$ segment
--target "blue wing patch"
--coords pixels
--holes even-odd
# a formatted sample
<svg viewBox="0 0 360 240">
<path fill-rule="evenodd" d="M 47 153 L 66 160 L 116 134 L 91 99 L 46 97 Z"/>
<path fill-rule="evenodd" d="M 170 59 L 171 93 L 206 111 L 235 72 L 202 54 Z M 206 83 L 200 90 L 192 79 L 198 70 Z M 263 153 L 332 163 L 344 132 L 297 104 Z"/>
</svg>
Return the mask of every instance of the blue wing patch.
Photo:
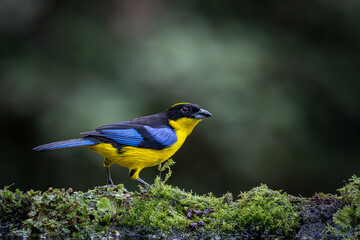
<svg viewBox="0 0 360 240">
<path fill-rule="evenodd" d="M 111 139 L 116 142 L 120 144 L 137 147 L 143 140 L 143 138 L 141 135 L 137 130 L 133 129 L 104 129 L 99 131 L 106 137 Z"/>
<path fill-rule="evenodd" d="M 165 146 L 170 146 L 174 144 L 177 140 L 177 136 L 175 132 L 170 128 L 164 127 L 166 128 L 153 128 L 148 126 L 144 126 L 144 127 L 153 138 L 158 142 Z"/>
</svg>

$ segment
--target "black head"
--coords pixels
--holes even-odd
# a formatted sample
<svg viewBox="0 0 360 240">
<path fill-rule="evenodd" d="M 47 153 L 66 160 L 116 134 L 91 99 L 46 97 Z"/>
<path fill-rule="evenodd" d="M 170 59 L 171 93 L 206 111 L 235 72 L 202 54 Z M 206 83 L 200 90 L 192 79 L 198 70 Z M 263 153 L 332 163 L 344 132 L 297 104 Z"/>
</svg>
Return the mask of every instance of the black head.
<svg viewBox="0 0 360 240">
<path fill-rule="evenodd" d="M 182 118 L 201 119 L 208 117 L 211 117 L 211 113 L 210 113 L 206 110 L 200 108 L 198 105 L 189 103 L 179 103 L 175 104 L 167 110 L 168 115 L 171 120 L 176 120 Z"/>
</svg>

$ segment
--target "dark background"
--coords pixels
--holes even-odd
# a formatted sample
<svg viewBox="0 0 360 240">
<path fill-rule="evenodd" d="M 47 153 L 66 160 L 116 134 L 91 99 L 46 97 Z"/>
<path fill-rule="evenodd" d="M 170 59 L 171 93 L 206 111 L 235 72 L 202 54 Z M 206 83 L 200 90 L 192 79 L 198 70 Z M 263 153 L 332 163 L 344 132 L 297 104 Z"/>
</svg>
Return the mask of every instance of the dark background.
<svg viewBox="0 0 360 240">
<path fill-rule="evenodd" d="M 79 132 L 91 130 L 99 126 L 163 111 L 175 103 L 185 101 L 196 103 L 213 113 L 213 117 L 200 123 L 173 159 L 177 162 L 169 183 L 199 193 L 213 192 L 218 196 L 229 191 L 235 194 L 265 182 L 273 189 L 282 189 L 291 194 L 308 196 L 316 192 L 334 193 L 353 174 L 358 174 L 360 169 L 360 60 L 360 2 L 356 0 L 342 1 L 206 1 L 202 0 L 174 1 L 157 0 L 95 1 L 0 0 L 0 123 L 1 138 L 0 187 L 14 183 L 16 188 L 45 190 L 49 187 L 71 187 L 78 191 L 105 184 L 105 173 L 100 156 L 84 148 L 77 148 L 40 153 L 30 150 L 36 145 L 77 137 Z M 112 172 L 114 183 L 124 183 L 129 190 L 135 190 L 137 183 L 129 179 L 127 169 L 114 165 Z M 150 184 L 158 173 L 155 167 L 141 171 L 141 177 Z"/>
</svg>

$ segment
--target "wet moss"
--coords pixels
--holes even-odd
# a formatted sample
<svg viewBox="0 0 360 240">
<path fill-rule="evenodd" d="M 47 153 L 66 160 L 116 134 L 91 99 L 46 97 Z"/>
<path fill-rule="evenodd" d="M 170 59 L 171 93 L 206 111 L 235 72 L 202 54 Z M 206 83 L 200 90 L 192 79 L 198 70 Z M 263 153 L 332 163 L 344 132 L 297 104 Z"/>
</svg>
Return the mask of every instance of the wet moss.
<svg viewBox="0 0 360 240">
<path fill-rule="evenodd" d="M 292 204 L 287 194 L 269 189 L 265 184 L 246 192 L 242 192 L 235 201 L 230 193 L 218 198 L 210 194 L 200 196 L 163 183 L 157 177 L 152 189 L 135 192 L 128 192 L 122 185 L 106 190 L 103 186 L 84 192 L 75 192 L 71 189 L 50 189 L 44 192 L 34 191 L 22 192 L 18 190 L 12 192 L 6 187 L 0 191 L 1 214 L 0 225 L 7 226 L 8 231 L 2 231 L 11 236 L 65 236 L 78 238 L 115 236 L 126 237 L 171 237 L 184 238 L 193 236 L 212 237 L 278 237 L 290 236 L 298 226 L 299 219 L 296 205 Z"/>
<path fill-rule="evenodd" d="M 344 203 L 344 207 L 336 212 L 333 217 L 334 223 L 337 225 L 333 226 L 328 226 L 328 233 L 335 236 L 339 236 L 345 239 L 360 239 L 360 178 L 354 175 L 349 180 L 349 182 L 344 187 L 339 189 L 343 203 Z"/>
<path fill-rule="evenodd" d="M 336 239 L 343 238 L 352 239 L 360 237 L 360 179 L 354 175 L 350 180 L 349 184 L 339 190 L 341 197 L 327 194 L 317 194 L 308 199 L 292 196 L 280 191 L 271 190 L 264 184 L 245 192 L 241 192 L 235 198 L 230 192 L 219 198 L 210 193 L 202 196 L 166 184 L 166 180 L 170 178 L 172 161 L 169 162 L 159 167 L 160 171 L 169 170 L 162 182 L 158 176 L 150 189 L 140 188 L 140 192 L 129 192 L 121 184 L 113 188 L 97 187 L 86 192 L 76 191 L 69 189 L 57 189 L 49 188 L 46 192 L 34 191 L 23 192 L 19 190 L 11 191 L 9 186 L 0 190 L 0 236 L 11 237 L 15 236 L 30 237 L 101 238 L 105 237 L 174 238 L 178 239 L 191 238 L 204 238 L 221 239 L 225 238 L 250 239 L 280 239 L 296 237 L 302 239 Z"/>
<path fill-rule="evenodd" d="M 112 191 L 106 191 L 104 187 L 98 187 L 85 193 L 81 192 L 73 192 L 72 188 L 66 189 L 54 189 L 50 188 L 44 192 L 30 190 L 24 193 L 19 190 L 12 192 L 6 187 L 0 191 L 0 205 L 2 206 L 0 210 L 1 215 L 0 222 L 1 226 L 5 226 L 10 230 L 6 233 L 18 236 L 36 236 L 40 235 L 49 236 L 70 235 L 74 237 L 85 237 L 87 233 L 96 234 L 102 234 L 103 230 L 106 230 L 107 225 L 110 214 L 115 214 L 114 208 L 104 209 L 105 208 L 98 209 L 97 206 L 102 203 L 103 199 L 110 199 L 107 201 L 116 202 L 125 198 L 123 186 L 119 185 Z M 21 225 L 14 226 L 13 224 L 21 221 Z M 15 219 L 8 219 L 11 213 Z"/>
<path fill-rule="evenodd" d="M 22 222 L 27 216 L 29 209 L 29 205 L 27 197 L 24 197 L 22 192 L 19 189 L 14 192 L 10 191 L 9 188 L 11 186 L 7 186 L 2 190 L 0 190 L 0 222 L 1 224 L 0 233 L 4 234 L 5 233 L 9 233 L 11 229 L 21 228 Z"/>
<path fill-rule="evenodd" d="M 290 237 L 299 224 L 299 220 L 298 211 L 296 205 L 291 202 L 291 197 L 280 191 L 276 191 L 269 189 L 266 185 L 262 185 L 247 192 L 240 193 L 237 200 L 233 201 L 229 200 L 229 195 L 226 195 L 221 198 L 213 198 L 215 212 L 204 219 L 205 225 L 208 230 L 215 229 L 220 237 L 223 232 L 224 234 L 242 236 L 246 238 L 263 238 L 286 237 Z"/>
</svg>

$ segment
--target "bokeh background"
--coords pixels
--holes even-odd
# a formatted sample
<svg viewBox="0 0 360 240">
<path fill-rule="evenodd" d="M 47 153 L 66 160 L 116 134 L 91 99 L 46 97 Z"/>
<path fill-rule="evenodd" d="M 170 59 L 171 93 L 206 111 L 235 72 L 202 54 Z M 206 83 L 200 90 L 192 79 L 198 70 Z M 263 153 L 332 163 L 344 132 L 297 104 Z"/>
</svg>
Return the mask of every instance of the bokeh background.
<svg viewBox="0 0 360 240">
<path fill-rule="evenodd" d="M 44 0 L 0 0 L 0 123 L 1 138 L 0 187 L 14 183 L 16 188 L 45 190 L 49 187 L 71 187 L 78 191 L 105 184 L 105 173 L 100 156 L 84 148 L 77 148 L 39 153 L 31 150 L 34 146 L 54 141 L 78 137 L 79 132 L 91 130 L 99 126 L 163 111 L 175 103 L 183 101 L 193 102 L 210 111 L 214 116 L 201 122 L 179 151 L 173 158 L 176 162 L 169 183 L 200 194 L 210 192 L 220 195 L 229 191 L 235 194 L 265 182 L 273 189 L 282 189 L 291 194 L 308 196 L 316 192 L 334 193 L 351 175 L 360 173 L 360 2 L 356 0 L 338 1 L 215 1 L 193 0 L 189 1 L 141 0 L 84 1 Z M 113 165 L 112 174 L 115 183 L 124 183 L 128 189 L 135 190 L 138 183 L 129 179 L 127 169 Z M 141 177 L 151 184 L 158 172 L 156 167 L 142 170 Z"/>
</svg>

